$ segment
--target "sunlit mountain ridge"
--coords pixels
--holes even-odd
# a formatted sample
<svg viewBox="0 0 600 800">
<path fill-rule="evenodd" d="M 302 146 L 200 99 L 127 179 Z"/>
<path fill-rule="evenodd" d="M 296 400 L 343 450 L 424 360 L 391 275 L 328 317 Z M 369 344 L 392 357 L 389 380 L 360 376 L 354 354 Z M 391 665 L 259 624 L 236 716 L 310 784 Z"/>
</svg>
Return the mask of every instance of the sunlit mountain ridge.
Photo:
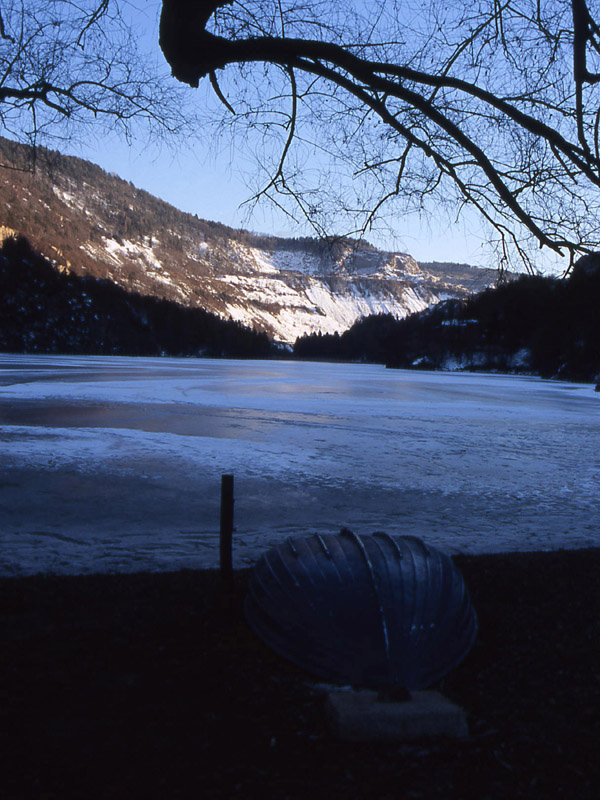
<svg viewBox="0 0 600 800">
<path fill-rule="evenodd" d="M 374 314 L 388 313 L 399 319 L 451 298 L 461 299 L 495 284 L 497 271 L 456 264 L 419 264 L 409 254 L 380 251 L 363 241 L 323 241 L 311 238 L 286 239 L 238 230 L 185 213 L 90 162 L 41 148 L 36 151 L 0 138 L 0 197 L 3 211 L 0 220 L 2 238 L 15 232 L 25 235 L 36 250 L 44 254 L 59 272 L 108 280 L 127 291 L 171 301 L 190 308 L 200 308 L 267 334 L 276 341 L 291 343 L 304 334 L 343 332 L 359 319 Z"/>
</svg>

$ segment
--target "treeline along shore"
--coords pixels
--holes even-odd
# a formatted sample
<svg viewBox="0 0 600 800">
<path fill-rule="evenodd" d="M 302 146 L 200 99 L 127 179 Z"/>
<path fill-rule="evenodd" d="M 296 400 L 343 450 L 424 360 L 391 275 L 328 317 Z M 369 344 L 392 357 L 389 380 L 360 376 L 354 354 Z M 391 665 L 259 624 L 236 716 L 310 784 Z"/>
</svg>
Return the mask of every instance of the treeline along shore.
<svg viewBox="0 0 600 800">
<path fill-rule="evenodd" d="M 184 306 L 176 301 L 132 292 L 108 280 L 62 271 L 33 249 L 25 237 L 8 237 L 0 249 L 0 352 L 191 356 L 247 358 L 288 358 L 369 362 L 404 369 L 465 370 L 526 374 L 584 382 L 598 382 L 600 372 L 600 255 L 581 258 L 568 279 L 524 275 L 462 300 L 449 300 L 400 320 L 388 314 L 365 317 L 341 334 L 312 334 L 299 337 L 291 350 L 276 344 L 265 334 L 197 307 Z"/>
<path fill-rule="evenodd" d="M 390 367 L 412 369 L 457 369 L 528 374 L 581 382 L 596 382 L 600 376 L 600 253 L 581 258 L 568 278 L 525 275 L 462 300 L 449 300 L 399 321 L 389 314 L 363 318 L 342 334 L 324 335 L 314 334 L 299 338 L 294 345 L 294 354 L 302 359 L 325 358 L 383 363 Z"/>
<path fill-rule="evenodd" d="M 456 556 L 479 617 L 480 630 L 474 647 L 465 660 L 436 687 L 466 710 L 471 734 L 466 739 L 354 744 L 338 740 L 330 730 L 324 708 L 323 688 L 313 678 L 269 651 L 252 633 L 244 620 L 242 606 L 248 572 L 236 571 L 233 595 L 224 594 L 217 571 L 11 578 L 0 580 L 3 764 L 0 787 L 6 798 L 234 798 L 312 798 L 316 795 L 334 798 L 544 798 L 595 799 L 600 780 L 597 750 L 600 733 L 600 548 L 586 550 Z"/>
<path fill-rule="evenodd" d="M 259 358 L 269 356 L 273 351 L 273 346 L 266 334 L 253 331 L 232 320 L 225 320 L 201 308 L 185 306 L 172 300 L 131 292 L 108 280 L 58 270 L 48 259 L 34 251 L 25 237 L 8 237 L 0 249 L 0 352 L 150 356 L 154 355 Z"/>
</svg>

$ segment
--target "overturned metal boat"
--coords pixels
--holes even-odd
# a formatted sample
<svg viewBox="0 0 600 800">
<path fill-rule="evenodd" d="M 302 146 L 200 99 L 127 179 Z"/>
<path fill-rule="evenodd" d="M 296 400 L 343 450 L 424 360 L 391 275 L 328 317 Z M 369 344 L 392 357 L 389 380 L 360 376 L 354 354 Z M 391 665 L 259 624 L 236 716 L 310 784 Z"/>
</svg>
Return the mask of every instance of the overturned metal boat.
<svg viewBox="0 0 600 800">
<path fill-rule="evenodd" d="M 382 533 L 360 536 L 344 529 L 340 534 L 312 535 L 291 537 L 267 552 L 253 568 L 245 604 L 246 617 L 254 632 L 276 652 L 328 682 L 378 689 L 393 687 L 416 689 L 428 687 L 445 675 L 465 657 L 477 636 L 477 619 L 461 574 L 448 556 L 412 536 L 392 536 Z"/>
</svg>

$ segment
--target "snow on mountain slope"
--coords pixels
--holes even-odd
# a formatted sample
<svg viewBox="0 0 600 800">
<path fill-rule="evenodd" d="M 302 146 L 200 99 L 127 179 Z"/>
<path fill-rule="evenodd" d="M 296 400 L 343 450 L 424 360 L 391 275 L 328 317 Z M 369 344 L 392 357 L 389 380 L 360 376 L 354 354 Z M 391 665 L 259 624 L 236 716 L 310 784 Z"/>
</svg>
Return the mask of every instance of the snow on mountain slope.
<svg viewBox="0 0 600 800">
<path fill-rule="evenodd" d="M 306 261 L 308 269 L 303 270 L 301 261 L 292 268 L 271 269 L 273 262 L 286 262 L 285 258 L 263 259 L 270 271 L 241 275 L 226 275 L 222 278 L 232 287 L 234 299 L 226 304 L 228 314 L 234 319 L 246 324 L 272 331 L 276 339 L 289 343 L 305 333 L 327 333 L 340 332 L 348 328 L 359 318 L 373 314 L 390 313 L 398 317 L 423 309 L 445 297 L 445 293 L 440 294 L 407 284 L 400 278 L 391 278 L 386 274 L 372 273 L 367 280 L 359 274 L 335 275 L 337 264 L 332 264 L 329 272 L 321 263 L 315 268 L 314 259 L 307 255 Z M 302 254 L 294 253 L 296 260 Z"/>
<path fill-rule="evenodd" d="M 276 340 L 289 344 L 304 333 L 344 331 L 362 316 L 387 312 L 400 318 L 448 298 L 461 298 L 495 283 L 496 272 L 463 265 L 419 265 L 409 254 L 382 252 L 363 242 L 322 242 L 312 239 L 281 239 L 232 229 L 182 212 L 87 161 L 47 152 L 48 169 L 38 151 L 36 173 L 32 175 L 17 170 L 7 171 L 0 186 L 0 200 L 4 201 L 4 216 L 0 223 L 27 236 L 60 269 L 110 280 L 131 291 L 162 297 L 205 309 L 270 334 Z M 21 146 L 0 139 L 2 161 L 27 157 Z"/>
<path fill-rule="evenodd" d="M 171 254 L 163 254 L 158 238 L 152 246 L 128 240 L 103 239 L 101 246 L 87 247 L 97 257 L 114 263 L 111 279 L 121 282 L 132 262 L 137 264 L 137 277 L 129 283 L 135 290 L 157 294 L 170 287 L 172 295 L 181 302 L 197 301 L 200 305 L 255 329 L 267 331 L 276 341 L 289 343 L 306 333 L 332 333 L 345 331 L 359 318 L 373 314 L 388 313 L 400 318 L 451 297 L 467 296 L 471 289 L 449 279 L 442 279 L 426 272 L 409 255 L 383 252 L 359 245 L 335 249 L 323 243 L 322 248 L 288 249 L 276 240 L 267 243 L 275 248 L 259 247 L 232 239 L 210 243 L 202 241 L 193 246 L 187 241 L 184 269 Z M 492 283 L 491 276 L 485 275 L 484 286 Z"/>
</svg>

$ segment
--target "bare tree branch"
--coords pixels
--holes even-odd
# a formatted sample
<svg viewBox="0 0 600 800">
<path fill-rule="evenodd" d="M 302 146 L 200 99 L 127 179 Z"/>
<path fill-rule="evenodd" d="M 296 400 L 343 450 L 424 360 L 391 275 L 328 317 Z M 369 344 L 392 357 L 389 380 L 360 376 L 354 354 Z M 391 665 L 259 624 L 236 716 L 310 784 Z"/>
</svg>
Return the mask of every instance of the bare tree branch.
<svg viewBox="0 0 600 800">
<path fill-rule="evenodd" d="M 0 16 L 0 123 L 5 134 L 31 144 L 76 136 L 91 127 L 99 133 L 105 120 L 112 130 L 116 122 L 127 136 L 143 128 L 161 138 L 194 125 L 193 117 L 187 118 L 181 89 L 138 51 L 134 32 L 122 13 L 122 0 L 3 0 Z"/>
<path fill-rule="evenodd" d="M 294 72 L 296 83 L 289 93 L 293 103 L 301 94 L 298 82 L 302 75 L 302 112 L 296 107 L 269 181 L 253 199 L 281 191 L 313 219 L 306 204 L 300 202 L 303 192 L 312 194 L 305 172 L 291 158 L 293 149 L 312 139 L 319 150 L 328 130 L 332 143 L 330 157 L 340 165 L 347 164 L 355 181 L 371 183 L 372 198 L 344 205 L 363 218 L 363 229 L 369 228 L 387 203 L 436 202 L 451 185 L 457 194 L 459 208 L 473 206 L 497 235 L 505 255 L 511 250 L 531 266 L 524 244 L 527 238 L 552 251 L 572 256 L 600 246 L 596 217 L 600 208 L 600 31 L 588 0 L 482 0 L 473 7 L 433 1 L 408 10 L 411 3 L 375 0 L 367 7 L 361 2 L 334 3 L 323 0 L 258 0 L 243 2 L 212 1 L 189 4 L 183 0 L 163 0 L 160 44 L 176 78 L 194 86 L 205 76 L 222 69 L 230 82 L 240 123 L 252 118 L 252 126 L 267 126 L 278 110 L 274 99 L 264 97 L 263 90 L 274 78 L 267 65 Z"/>
</svg>

